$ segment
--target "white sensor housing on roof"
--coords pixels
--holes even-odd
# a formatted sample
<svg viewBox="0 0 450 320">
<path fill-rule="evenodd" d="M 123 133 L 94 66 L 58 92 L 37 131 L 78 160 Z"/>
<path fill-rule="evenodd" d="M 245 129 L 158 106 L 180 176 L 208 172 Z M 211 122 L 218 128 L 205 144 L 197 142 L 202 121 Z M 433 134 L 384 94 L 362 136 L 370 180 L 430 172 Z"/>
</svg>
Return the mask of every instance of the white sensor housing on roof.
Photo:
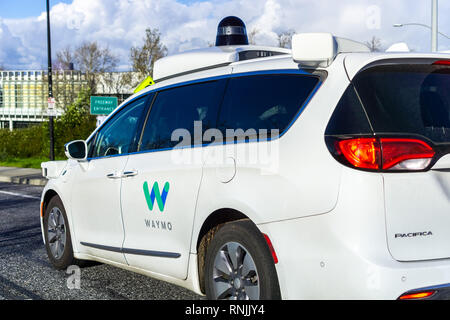
<svg viewBox="0 0 450 320">
<path fill-rule="evenodd" d="M 156 61 L 153 70 L 153 79 L 157 82 L 172 77 L 227 65 L 231 63 L 261 57 L 269 57 L 275 55 L 290 54 L 290 49 L 247 45 L 241 46 L 227 46 L 211 47 L 203 49 L 197 49 L 165 57 Z M 253 57 L 247 58 L 244 53 L 258 53 Z"/>
<path fill-rule="evenodd" d="M 293 60 L 303 66 L 310 67 L 328 67 L 334 60 L 337 54 L 347 52 L 370 52 L 369 48 L 363 44 L 352 40 L 335 37 L 330 33 L 303 33 L 301 34 L 295 34 L 292 38 L 292 52 Z"/>
<path fill-rule="evenodd" d="M 410 50 L 407 44 L 403 42 L 399 42 L 401 43 L 395 43 L 389 47 L 386 51 L 387 52 L 410 52 Z"/>
<path fill-rule="evenodd" d="M 293 60 L 305 66 L 318 67 L 326 67 L 331 64 L 337 54 L 337 44 L 332 34 L 328 33 L 303 33 L 301 34 L 295 34 L 292 38 L 292 52 Z"/>
</svg>

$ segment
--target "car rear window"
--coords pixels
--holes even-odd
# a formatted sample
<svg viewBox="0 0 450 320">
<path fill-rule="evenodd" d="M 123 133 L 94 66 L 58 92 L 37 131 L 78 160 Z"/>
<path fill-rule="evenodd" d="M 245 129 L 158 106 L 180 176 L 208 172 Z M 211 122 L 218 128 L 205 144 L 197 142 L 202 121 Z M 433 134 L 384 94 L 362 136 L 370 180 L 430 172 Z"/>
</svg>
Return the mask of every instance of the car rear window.
<svg viewBox="0 0 450 320">
<path fill-rule="evenodd" d="M 450 143 L 450 67 L 431 64 L 407 64 L 375 66 L 361 72 L 352 81 L 361 99 L 375 133 L 382 134 L 404 134 L 419 135 L 427 138 L 436 143 Z"/>
<path fill-rule="evenodd" d="M 274 74 L 272 75 L 259 75 L 238 77 L 230 79 L 228 85 L 225 97 L 222 105 L 218 123 L 218 127 L 226 137 L 226 130 L 241 130 L 245 131 L 254 129 L 257 132 L 262 129 L 267 129 L 269 135 L 271 130 L 278 130 L 280 135 L 289 128 L 290 124 L 294 121 L 320 81 L 318 76 L 286 74 Z M 245 140 L 248 136 L 237 136 L 233 137 L 239 140 Z"/>
<path fill-rule="evenodd" d="M 364 135 L 373 134 L 370 124 L 355 90 L 354 86 L 350 85 L 341 98 L 333 113 L 326 130 L 326 135 Z"/>
</svg>

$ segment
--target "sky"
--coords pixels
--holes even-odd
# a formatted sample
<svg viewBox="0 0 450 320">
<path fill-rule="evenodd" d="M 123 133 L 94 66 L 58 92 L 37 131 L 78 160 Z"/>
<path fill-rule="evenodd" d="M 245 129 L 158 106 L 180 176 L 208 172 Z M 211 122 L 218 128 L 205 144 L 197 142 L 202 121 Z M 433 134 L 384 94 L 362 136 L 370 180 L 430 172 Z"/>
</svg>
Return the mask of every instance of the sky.
<svg viewBox="0 0 450 320">
<path fill-rule="evenodd" d="M 289 30 L 300 32 L 330 32 L 336 35 L 364 42 L 369 40 L 374 36 L 380 39 L 384 48 L 398 42 L 406 42 L 413 51 L 430 51 L 430 32 L 426 27 L 410 26 L 394 28 L 394 23 L 420 23 L 431 25 L 431 0 L 314 0 L 129 0 L 51 0 L 52 45 L 54 58 L 56 52 L 69 46 L 73 48 L 85 41 L 96 41 L 103 46 L 107 46 L 120 59 L 119 70 L 130 70 L 129 54 L 131 46 L 142 45 L 146 27 L 158 28 L 170 54 L 196 48 L 207 47 L 209 43 L 214 43 L 218 23 L 224 16 L 235 15 L 243 19 L 247 26 L 247 31 L 257 30 L 255 41 L 261 45 L 277 45 L 277 33 Z M 45 69 L 47 59 L 46 54 L 46 27 L 45 0 L 0 0 L 0 66 L 10 69 Z M 450 10 L 450 0 L 439 0 L 439 30 L 450 36 L 450 21 L 447 17 Z M 450 40 L 439 36 L 439 50 L 450 50 Z"/>
</svg>

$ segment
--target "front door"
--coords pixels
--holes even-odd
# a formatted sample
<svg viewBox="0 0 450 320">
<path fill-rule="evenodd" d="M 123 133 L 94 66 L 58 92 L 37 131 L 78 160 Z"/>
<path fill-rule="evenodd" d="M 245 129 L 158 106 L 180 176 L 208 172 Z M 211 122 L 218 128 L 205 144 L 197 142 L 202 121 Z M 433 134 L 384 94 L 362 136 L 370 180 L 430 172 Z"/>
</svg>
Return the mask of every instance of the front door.
<svg viewBox="0 0 450 320">
<path fill-rule="evenodd" d="M 80 163 L 75 174 L 75 179 L 71 198 L 73 219 L 76 230 L 76 237 L 81 252 L 124 264 L 127 262 L 121 250 L 124 238 L 124 234 L 121 211 L 120 190 L 121 192 L 123 171 L 128 160 L 128 154 L 136 150 L 138 132 L 142 125 L 146 107 L 146 97 L 131 102 L 117 113 L 97 132 L 91 153 L 91 157 L 87 163 Z"/>
<path fill-rule="evenodd" d="M 187 274 L 191 240 L 198 192 L 202 177 L 203 151 L 201 137 L 206 129 L 214 127 L 220 102 L 223 95 L 225 80 L 217 80 L 169 89 L 158 92 L 147 121 L 139 148 L 140 153 L 131 155 L 125 169 L 122 190 L 122 208 L 125 231 L 124 252 L 128 263 L 132 266 L 181 279 L 185 279 Z"/>
</svg>

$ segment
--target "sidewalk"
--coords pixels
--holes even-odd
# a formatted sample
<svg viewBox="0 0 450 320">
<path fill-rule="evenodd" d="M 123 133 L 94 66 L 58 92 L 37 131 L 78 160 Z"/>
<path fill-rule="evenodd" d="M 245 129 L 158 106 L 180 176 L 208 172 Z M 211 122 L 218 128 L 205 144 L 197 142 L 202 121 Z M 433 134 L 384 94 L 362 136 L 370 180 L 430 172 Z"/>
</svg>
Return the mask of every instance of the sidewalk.
<svg viewBox="0 0 450 320">
<path fill-rule="evenodd" d="M 11 167 L 0 167 L 0 182 L 3 182 L 19 184 L 26 184 L 30 185 L 45 186 L 48 180 L 42 176 L 42 170 L 40 169 L 17 168 Z"/>
</svg>

